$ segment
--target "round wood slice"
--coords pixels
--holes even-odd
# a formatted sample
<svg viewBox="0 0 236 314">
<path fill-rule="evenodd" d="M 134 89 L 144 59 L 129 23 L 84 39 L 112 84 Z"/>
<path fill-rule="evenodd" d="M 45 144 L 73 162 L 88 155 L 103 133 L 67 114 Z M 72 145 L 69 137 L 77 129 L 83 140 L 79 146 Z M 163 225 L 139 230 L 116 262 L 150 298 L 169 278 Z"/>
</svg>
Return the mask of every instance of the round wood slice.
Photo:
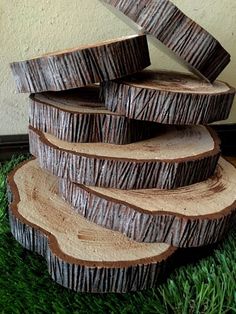
<svg viewBox="0 0 236 314">
<path fill-rule="evenodd" d="M 66 201 L 74 207 L 75 211 L 81 214 L 91 221 L 108 228 L 121 232 L 127 236 L 137 241 L 148 242 L 164 242 L 179 247 L 195 247 L 214 243 L 221 239 L 224 234 L 233 223 L 236 216 L 236 195 L 235 191 L 236 183 L 236 170 L 233 165 L 222 159 L 221 159 L 214 176 L 203 182 L 174 190 L 161 190 L 155 189 L 120 191 L 122 190 L 91 187 L 76 184 L 64 179 L 60 180 L 60 193 Z"/>
<path fill-rule="evenodd" d="M 144 32 L 152 36 L 153 41 L 160 48 L 171 55 L 179 62 L 187 67 L 191 71 L 208 81 L 213 82 L 230 62 L 230 55 L 215 38 L 199 25 L 187 16 L 169 0 L 99 0 L 103 3 L 117 15 L 122 18 L 130 24 L 140 31 L 140 29 Z"/>
<path fill-rule="evenodd" d="M 176 249 L 166 244 L 144 244 L 132 241 L 121 234 L 101 227 L 88 221 L 73 211 L 57 194 L 57 179 L 40 169 L 35 160 L 23 164 L 11 174 L 8 181 L 13 198 L 13 202 L 9 208 L 11 229 L 14 236 L 24 247 L 40 254 L 46 259 L 51 276 L 56 282 L 67 288 L 80 292 L 91 292 L 95 293 L 136 291 L 154 287 L 158 284 L 158 276 L 163 275 L 164 267 Z"/>
<path fill-rule="evenodd" d="M 154 71 L 144 71 L 137 74 L 121 80 L 113 81 L 104 83 L 102 89 L 105 99 L 105 103 L 107 108 L 112 111 L 126 116 L 133 119 L 142 120 L 154 121 L 159 123 L 184 125 L 189 124 L 207 124 L 211 122 L 228 119 L 235 95 L 235 89 L 223 82 L 217 81 L 211 84 L 196 78 L 191 75 L 176 72 Z"/>
<path fill-rule="evenodd" d="M 30 106 L 30 123 L 33 127 L 42 131 L 53 135 L 62 140 L 70 142 L 99 142 L 117 144 L 128 144 L 140 140 L 149 138 L 157 133 L 158 128 L 158 124 L 151 122 L 146 122 L 128 119 L 125 116 L 110 112 L 105 107 L 103 102 L 99 100 L 99 87 L 84 87 L 86 88 L 74 89 L 69 91 L 57 92 L 49 92 L 31 95 Z"/>
<path fill-rule="evenodd" d="M 53 174 L 60 177 L 66 178 L 74 182 L 87 185 L 125 189 L 159 188 L 164 189 L 170 189 L 195 183 L 206 179 L 214 173 L 220 155 L 219 140 L 216 134 L 211 130 L 202 126 L 196 126 L 192 127 L 167 127 L 157 136 L 153 138 L 135 143 L 124 145 L 117 145 L 98 143 L 82 143 L 74 144 L 59 140 L 55 137 L 49 134 L 41 132 L 31 127 L 29 128 L 30 142 L 30 152 L 37 157 L 42 168 L 49 171 Z"/>
<path fill-rule="evenodd" d="M 140 71 L 150 65 L 150 61 L 146 35 L 139 36 L 131 36 L 99 43 L 92 45 L 84 46 L 64 51 L 51 53 L 29 60 L 11 63 L 11 67 L 19 93 L 20 92 L 31 92 L 33 93 L 45 91 L 59 91 L 81 87 L 126 76 Z"/>
</svg>

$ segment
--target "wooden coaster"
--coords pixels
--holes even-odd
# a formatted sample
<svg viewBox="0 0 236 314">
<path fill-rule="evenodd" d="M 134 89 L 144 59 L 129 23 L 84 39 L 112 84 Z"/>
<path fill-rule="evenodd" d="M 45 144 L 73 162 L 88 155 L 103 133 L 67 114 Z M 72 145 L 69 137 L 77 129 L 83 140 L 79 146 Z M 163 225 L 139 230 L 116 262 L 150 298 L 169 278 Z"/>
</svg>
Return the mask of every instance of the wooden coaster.
<svg viewBox="0 0 236 314">
<path fill-rule="evenodd" d="M 214 173 L 220 153 L 219 140 L 215 132 L 203 126 L 185 127 L 174 127 L 168 126 L 159 135 L 153 138 L 135 143 L 124 145 L 117 145 L 98 143 L 82 143 L 74 144 L 59 140 L 55 137 L 49 134 L 41 132 L 31 127 L 29 128 L 30 142 L 30 152 L 39 159 L 41 167 L 60 177 L 66 178 L 74 182 L 87 185 L 125 189 L 160 188 L 165 189 L 169 189 L 187 185 L 204 180 Z"/>
<path fill-rule="evenodd" d="M 99 0 L 104 4 L 114 13 L 127 22 L 137 30 L 141 30 L 150 35 L 154 42 L 160 48 L 169 54 L 182 64 L 189 68 L 189 70 L 208 81 L 213 82 L 230 62 L 230 55 L 215 38 L 199 25 L 187 16 L 169 0 Z"/>
<path fill-rule="evenodd" d="M 60 193 L 66 201 L 74 207 L 75 211 L 81 214 L 91 221 L 108 228 L 121 232 L 127 236 L 137 241 L 146 242 L 164 242 L 179 247 L 194 247 L 211 244 L 220 240 L 228 229 L 232 224 L 236 215 L 236 195 L 235 191 L 236 183 L 236 170 L 234 166 L 223 159 L 221 159 L 214 176 L 203 182 L 174 190 L 160 190 L 156 189 L 123 191 L 115 189 L 110 189 L 91 187 L 76 184 L 64 179 L 60 180 Z"/>
<path fill-rule="evenodd" d="M 142 120 L 154 121 L 159 123 L 184 125 L 189 124 L 207 124 L 211 122 L 228 119 L 235 95 L 235 89 L 224 82 L 216 81 L 213 85 L 187 74 L 174 72 L 154 71 L 145 71 L 121 80 L 113 81 L 104 83 L 102 90 L 105 98 L 105 104 L 108 109 L 133 119 Z"/>
<path fill-rule="evenodd" d="M 110 112 L 105 108 L 104 103 L 99 100 L 99 87 L 94 86 L 60 92 L 49 92 L 31 95 L 30 108 L 30 124 L 35 128 L 47 133 L 51 134 L 60 139 L 70 142 L 99 142 L 117 144 L 121 145 L 131 143 L 140 140 L 149 138 L 157 134 L 158 128 L 158 124 L 150 122 L 131 120 L 122 115 Z"/>
<path fill-rule="evenodd" d="M 119 233 L 101 227 L 88 221 L 72 211 L 71 207 L 64 202 L 57 194 L 57 179 L 40 169 L 35 160 L 22 165 L 9 176 L 9 185 L 13 198 L 13 202 L 10 206 L 9 213 L 11 230 L 15 238 L 26 248 L 40 254 L 46 259 L 51 277 L 60 285 L 78 292 L 93 292 L 97 293 L 112 292 L 124 292 L 141 290 L 157 286 L 159 276 L 163 274 L 164 267 L 176 249 L 166 244 L 143 244 L 134 242 Z"/>
<path fill-rule="evenodd" d="M 11 63 L 11 68 L 14 76 L 18 91 L 23 93 L 28 92 L 32 93 L 46 91 L 59 91 L 81 87 L 126 76 L 140 71 L 149 66 L 150 62 L 147 40 L 144 34 L 139 36 L 131 36 L 99 43 L 92 45 L 84 46 L 64 51 L 51 53 L 29 60 Z"/>
</svg>

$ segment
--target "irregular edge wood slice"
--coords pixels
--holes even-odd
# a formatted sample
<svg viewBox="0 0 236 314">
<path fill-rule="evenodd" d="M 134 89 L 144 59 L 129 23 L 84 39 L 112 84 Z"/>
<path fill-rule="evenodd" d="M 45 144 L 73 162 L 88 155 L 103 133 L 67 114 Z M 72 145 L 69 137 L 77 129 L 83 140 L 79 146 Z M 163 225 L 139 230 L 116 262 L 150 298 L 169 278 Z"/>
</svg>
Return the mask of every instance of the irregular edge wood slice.
<svg viewBox="0 0 236 314">
<path fill-rule="evenodd" d="M 127 83 L 121 80 L 116 81 L 111 81 L 102 84 L 101 89 L 105 99 L 105 104 L 108 109 L 114 112 L 124 115 L 129 118 L 139 120 L 152 121 L 163 124 L 188 125 L 207 124 L 213 122 L 227 119 L 230 113 L 235 95 L 236 90 L 232 87 L 229 86 L 229 92 L 210 94 L 201 94 L 174 92 L 166 90 L 155 90 L 155 89 L 132 86 L 132 83 Z"/>
<path fill-rule="evenodd" d="M 144 210 L 140 207 L 130 204 L 128 199 L 126 202 L 118 200 L 95 191 L 86 186 L 73 183 L 65 179 L 61 179 L 59 185 L 59 193 L 64 200 L 71 205 L 74 210 L 92 222 L 96 223 L 106 228 L 118 231 L 130 238 L 139 242 L 147 242 L 151 243 L 156 242 L 167 243 L 176 247 L 198 247 L 212 244 L 221 240 L 226 233 L 231 227 L 235 221 L 236 215 L 236 200 L 230 206 L 217 213 L 213 214 L 197 216 L 188 216 L 177 213 L 162 211 L 151 213 Z"/>
<path fill-rule="evenodd" d="M 215 145 L 213 150 L 196 156 L 173 160 L 130 160 L 122 158 L 113 158 L 81 154 L 71 151 L 61 149 L 48 141 L 45 137 L 43 133 L 29 126 L 29 132 L 30 150 L 31 154 L 38 158 L 40 166 L 54 175 L 59 177 L 66 178 L 74 182 L 86 185 L 124 189 L 139 189 L 152 188 L 171 189 L 192 184 L 201 181 L 205 180 L 214 174 L 220 155 L 220 140 L 214 131 L 208 127 L 208 129 L 214 141 Z M 129 178 L 132 173 L 132 180 Z M 147 176 L 149 176 L 149 180 L 146 180 Z M 173 176 L 173 180 L 169 179 Z"/>
<path fill-rule="evenodd" d="M 37 99 L 35 94 L 31 94 L 30 97 L 29 123 L 36 129 L 53 135 L 61 140 L 70 142 L 85 143 L 99 142 L 120 145 L 132 143 L 140 140 L 147 139 L 155 135 L 158 129 L 158 124 L 151 122 L 132 120 L 129 119 L 123 115 L 118 115 L 108 111 L 105 113 L 87 113 L 70 111 L 68 105 L 68 110 L 62 109 Z"/>
<path fill-rule="evenodd" d="M 67 288 L 77 292 L 106 293 L 110 292 L 123 293 L 156 287 L 163 276 L 169 269 L 177 248 L 171 247 L 165 253 L 149 258 L 131 262 L 95 262 L 80 260 L 67 255 L 61 251 L 56 238 L 52 234 L 40 227 L 31 223 L 18 212 L 18 204 L 20 201 L 20 197 L 17 186 L 14 180 L 15 172 L 27 162 L 24 162 L 15 169 L 8 177 L 8 187 L 9 209 L 9 216 L 11 231 L 16 240 L 25 248 L 35 252 L 44 257 L 47 263 L 49 272 L 53 280 L 59 284 Z"/>
<path fill-rule="evenodd" d="M 89 85 L 126 76 L 133 73 L 139 72 L 150 65 L 150 60 L 146 36 L 144 35 L 126 37 L 112 41 L 96 44 L 93 46 L 83 47 L 53 54 L 46 55 L 30 60 L 11 63 L 11 68 L 16 84 L 18 91 L 24 93 L 33 93 L 47 91 L 60 91 Z"/>
<path fill-rule="evenodd" d="M 111 8 L 118 10 L 140 27 L 148 34 L 153 36 L 153 38 L 158 40 L 166 47 L 170 49 L 169 52 L 172 52 L 179 62 L 188 67 L 190 71 L 207 80 L 213 82 L 230 62 L 231 56 L 222 46 L 216 38 L 215 38 L 203 28 L 183 13 L 178 7 L 168 0 L 161 0 L 159 1 L 153 0 L 99 0 Z"/>
</svg>

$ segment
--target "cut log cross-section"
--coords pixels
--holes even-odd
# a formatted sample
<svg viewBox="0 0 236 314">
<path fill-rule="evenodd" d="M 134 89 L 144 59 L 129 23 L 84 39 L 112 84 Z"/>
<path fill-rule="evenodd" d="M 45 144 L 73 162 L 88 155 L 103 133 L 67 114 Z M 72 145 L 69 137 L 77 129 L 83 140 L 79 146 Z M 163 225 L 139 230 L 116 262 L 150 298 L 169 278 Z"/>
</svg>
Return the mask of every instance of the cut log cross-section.
<svg viewBox="0 0 236 314">
<path fill-rule="evenodd" d="M 152 71 L 145 71 L 124 79 L 104 83 L 102 90 L 104 95 L 106 107 L 110 110 L 117 113 L 122 114 L 132 119 L 152 121 L 160 123 L 181 125 L 206 124 L 211 122 L 223 120 L 229 117 L 235 94 L 235 89 L 224 82 L 217 81 L 212 85 L 196 78 L 191 75 L 176 72 Z"/>
<path fill-rule="evenodd" d="M 57 194 L 57 183 L 58 179 L 41 170 L 35 161 L 31 161 L 22 165 L 9 176 L 9 189 L 13 202 L 9 208 L 11 230 L 14 236 L 24 247 L 40 254 L 46 259 L 51 277 L 59 284 L 78 292 L 92 292 L 96 293 L 115 292 L 124 292 L 141 290 L 157 286 L 159 277 L 163 275 L 164 271 L 176 249 L 166 244 L 148 244 L 134 242 L 121 234 L 101 227 L 88 221 L 82 217 L 74 213 L 70 207 Z"/>
<path fill-rule="evenodd" d="M 60 184 L 60 193 L 65 200 L 79 213 L 91 221 L 108 228 L 119 231 L 134 240 L 142 242 L 164 242 L 179 247 L 196 247 L 211 244 L 219 241 L 234 222 L 236 217 L 236 195 L 235 191 L 236 183 L 236 171 L 235 167 L 223 159 L 221 159 L 215 175 L 206 181 L 189 186 L 174 190 L 159 190 L 155 189 L 143 190 L 123 191 L 115 189 L 109 189 L 83 186 L 61 179 Z"/>
<path fill-rule="evenodd" d="M 120 39 L 112 40 L 88 46 L 83 46 L 69 50 L 47 54 L 30 60 L 11 63 L 11 68 L 14 76 L 17 88 L 19 92 L 27 92 L 34 93 L 46 91 L 58 91 L 71 89 L 79 87 L 87 86 L 92 84 L 119 78 L 138 72 L 149 66 L 150 62 L 147 40 L 145 35 L 124 37 Z"/>
<path fill-rule="evenodd" d="M 178 7 L 168 0 L 99 0 L 120 17 L 125 19 L 128 23 L 131 22 L 136 29 L 141 30 L 150 35 L 155 44 L 173 57 L 178 61 L 189 68 L 191 71 L 209 81 L 213 82 L 230 62 L 230 55 L 214 37 L 199 25 L 183 13 Z"/>
<path fill-rule="evenodd" d="M 220 155 L 219 140 L 216 134 L 211 130 L 203 126 L 195 126 L 193 127 L 165 127 L 156 137 L 135 143 L 124 145 L 116 145 L 100 143 L 79 143 L 75 144 L 59 140 L 55 137 L 49 134 L 41 132 L 31 127 L 29 128 L 30 142 L 30 152 L 39 159 L 40 166 L 44 169 L 59 177 L 66 178 L 74 182 L 87 185 L 116 188 L 121 189 L 142 189 L 153 188 L 170 189 L 195 183 L 206 179 L 214 173 Z"/>
<path fill-rule="evenodd" d="M 128 144 L 140 140 L 149 138 L 158 133 L 158 124 L 151 122 L 146 122 L 128 119 L 125 116 L 110 112 L 105 107 L 103 102 L 99 100 L 100 88 L 94 86 L 60 92 L 50 92 L 31 95 L 29 119 L 30 125 L 39 130 L 53 135 L 62 140 L 70 142 L 82 142 L 86 143 L 93 142 L 99 142 L 115 144 Z"/>
</svg>

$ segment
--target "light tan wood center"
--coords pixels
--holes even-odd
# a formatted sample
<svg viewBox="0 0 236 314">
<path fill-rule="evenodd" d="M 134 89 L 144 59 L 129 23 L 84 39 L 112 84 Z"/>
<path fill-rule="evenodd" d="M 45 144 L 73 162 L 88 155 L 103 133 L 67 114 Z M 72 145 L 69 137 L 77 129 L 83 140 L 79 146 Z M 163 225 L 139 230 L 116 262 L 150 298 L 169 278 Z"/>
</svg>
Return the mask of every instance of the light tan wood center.
<svg viewBox="0 0 236 314">
<path fill-rule="evenodd" d="M 99 99 L 99 88 L 93 87 L 86 87 L 82 88 L 68 91 L 56 92 L 52 92 L 40 93 L 36 94 L 32 97 L 35 101 L 58 108 L 63 110 L 77 113 L 94 114 L 103 114 L 118 115 L 107 110 L 104 105 Z"/>
<path fill-rule="evenodd" d="M 18 189 L 21 200 L 18 206 L 18 210 L 21 215 L 31 223 L 36 225 L 56 236 L 60 249 L 66 254 L 77 259 L 89 261 L 106 261 L 110 262 L 125 261 L 134 261 L 154 257 L 163 253 L 167 252 L 170 246 L 166 244 L 150 244 L 138 243 L 130 240 L 118 232 L 114 232 L 99 226 L 88 221 L 72 211 L 69 205 L 63 202 L 61 198 L 57 195 L 57 179 L 51 175 L 41 170 L 35 160 L 27 163 L 18 170 L 13 177 Z"/>
<path fill-rule="evenodd" d="M 164 91 L 177 92 L 181 93 L 204 94 L 212 94 L 225 93 L 230 91 L 230 87 L 225 83 L 220 81 L 216 81 L 212 84 L 188 74 L 180 73 L 176 72 L 160 71 L 143 71 L 143 72 L 136 74 L 127 79 L 122 80 L 129 85 L 134 86 L 141 88 L 145 88 Z"/>
<path fill-rule="evenodd" d="M 129 40 L 138 36 L 139 35 L 132 35 L 128 36 L 125 36 L 115 39 L 106 40 L 92 44 L 87 44 L 81 45 L 78 47 L 71 48 L 63 50 L 55 51 L 46 53 L 40 56 L 38 56 L 34 58 L 32 58 L 32 60 L 41 58 L 46 57 L 50 57 L 67 54 L 87 49 L 95 48 L 99 48 L 99 47 L 117 43 L 122 41 Z"/>
<path fill-rule="evenodd" d="M 234 166 L 222 158 L 221 158 L 215 175 L 206 181 L 174 190 L 161 190 L 155 189 L 122 191 L 115 189 L 110 189 L 93 187 L 89 187 L 90 190 L 113 199 L 118 202 L 120 201 L 130 204 L 130 207 L 134 206 L 149 212 L 167 212 L 189 216 L 197 216 L 213 214 L 220 212 L 233 204 L 236 200 L 236 170 Z"/>
<path fill-rule="evenodd" d="M 190 157 L 202 154 L 202 153 L 211 152 L 215 147 L 215 143 L 213 138 L 209 131 L 206 127 L 202 126 L 176 127 L 170 126 L 168 128 L 156 137 L 146 140 L 121 146 L 117 145 L 98 143 L 83 143 L 73 144 L 59 140 L 55 137 L 49 134 L 44 134 L 47 140 L 54 145 L 64 150 L 72 151 L 76 153 L 85 154 L 96 156 L 102 156 L 106 157 L 143 160 L 171 160 Z"/>
</svg>

